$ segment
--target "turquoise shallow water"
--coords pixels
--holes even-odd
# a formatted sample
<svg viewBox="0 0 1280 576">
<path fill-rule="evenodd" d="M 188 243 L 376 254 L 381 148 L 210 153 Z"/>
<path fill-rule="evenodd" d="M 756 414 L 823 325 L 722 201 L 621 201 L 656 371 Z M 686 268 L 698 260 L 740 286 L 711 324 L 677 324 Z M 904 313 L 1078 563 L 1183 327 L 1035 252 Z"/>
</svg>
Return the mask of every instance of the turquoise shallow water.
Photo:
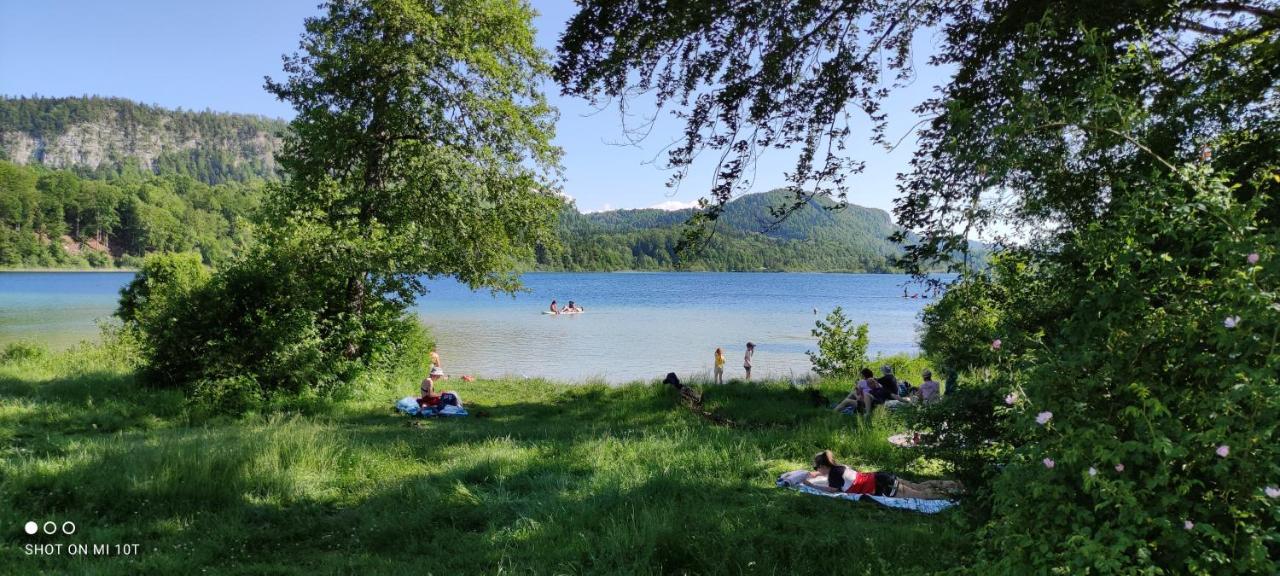
<svg viewBox="0 0 1280 576">
<path fill-rule="evenodd" d="M 756 342 L 755 376 L 801 376 L 810 370 L 805 351 L 814 349 L 813 322 L 839 304 L 854 321 L 869 323 L 872 353 L 917 352 L 918 313 L 931 300 L 902 298 L 906 275 L 755 273 L 534 273 L 523 276 L 528 291 L 512 297 L 473 292 L 451 280 L 429 281 L 430 292 L 421 299 L 416 311 L 436 335 L 446 370 L 453 375 L 526 376 L 579 381 L 598 378 L 611 382 L 658 378 L 670 370 L 685 375 L 710 372 L 714 348 L 724 347 L 728 360 L 726 377 L 740 377 L 746 341 Z M 132 273 L 0 273 L 0 344 L 24 338 L 62 347 L 97 337 L 96 320 L 111 316 L 120 288 L 132 278 Z M 574 316 L 541 315 L 551 299 L 578 301 L 588 312 Z M 921 292 L 920 286 L 908 285 L 910 292 Z"/>
</svg>

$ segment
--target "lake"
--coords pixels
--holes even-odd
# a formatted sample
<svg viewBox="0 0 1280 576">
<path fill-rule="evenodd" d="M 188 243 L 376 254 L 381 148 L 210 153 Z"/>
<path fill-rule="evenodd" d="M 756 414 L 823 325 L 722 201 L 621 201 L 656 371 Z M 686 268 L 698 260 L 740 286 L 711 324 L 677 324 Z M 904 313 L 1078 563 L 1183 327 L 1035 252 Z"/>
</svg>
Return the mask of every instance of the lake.
<svg viewBox="0 0 1280 576">
<path fill-rule="evenodd" d="M 512 296 L 473 292 L 451 280 L 432 280 L 415 310 L 436 336 L 445 369 L 451 375 L 542 377 L 573 382 L 598 379 L 613 383 L 658 378 L 673 370 L 682 376 L 711 373 L 714 348 L 723 347 L 727 358 L 726 378 L 740 377 L 746 341 L 755 342 L 754 376 L 794 377 L 809 373 L 810 364 L 805 352 L 816 348 L 810 332 L 815 322 L 836 306 L 842 306 L 852 320 L 869 324 L 871 355 L 917 351 L 918 314 L 931 300 L 902 298 L 906 275 L 787 273 L 530 273 L 522 277 L 528 291 Z M 0 344 L 22 339 L 38 341 L 57 349 L 97 337 L 96 320 L 110 318 L 121 288 L 133 277 L 132 273 L 11 273 L 0 273 Z M 541 315 L 553 298 L 562 304 L 574 299 L 587 313 L 569 316 Z M 919 285 L 910 285 L 911 292 L 921 292 Z"/>
</svg>

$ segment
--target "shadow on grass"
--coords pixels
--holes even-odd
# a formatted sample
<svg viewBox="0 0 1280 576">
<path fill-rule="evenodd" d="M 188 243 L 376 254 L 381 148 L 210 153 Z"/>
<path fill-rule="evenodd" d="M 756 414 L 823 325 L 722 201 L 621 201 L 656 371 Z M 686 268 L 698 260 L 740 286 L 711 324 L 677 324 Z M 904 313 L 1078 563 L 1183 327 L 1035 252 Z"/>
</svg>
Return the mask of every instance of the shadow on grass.
<svg viewBox="0 0 1280 576">
<path fill-rule="evenodd" d="M 136 559 L 113 559 L 94 565 L 104 573 L 170 572 L 215 565 L 230 573 L 362 573 L 527 571 L 573 573 L 830 573 L 833 550 L 858 549 L 858 554 L 840 555 L 840 573 L 942 569 L 945 555 L 911 554 L 923 545 L 952 551 L 958 543 L 938 536 L 945 522 L 865 505 L 819 498 L 770 487 L 764 464 L 737 439 L 600 437 L 584 430 L 560 442 L 495 441 L 487 434 L 427 435 L 415 430 L 393 430 L 423 442 L 388 443 L 384 432 L 364 429 L 341 431 L 297 420 L 274 420 L 249 429 L 166 430 L 156 439 L 133 433 L 118 442 L 89 446 L 84 456 L 5 480 L 16 513 L 0 513 L 6 523 L 25 516 L 70 518 L 83 526 L 83 541 L 118 539 L 149 542 L 155 550 Z M 67 568 L 68 558 L 16 559 L 24 567 Z"/>
<path fill-rule="evenodd" d="M 936 571 L 963 543 L 947 531 L 945 519 L 814 497 L 771 487 L 774 474 L 802 464 L 817 449 L 830 448 L 860 462 L 890 462 L 902 452 L 882 447 L 885 421 L 862 425 L 810 404 L 804 391 L 773 385 L 707 387 L 707 400 L 760 428 L 730 429 L 712 426 L 681 407 L 675 391 L 659 386 L 553 388 L 536 382 L 457 384 L 473 413 L 487 411 L 488 418 L 412 420 L 372 406 L 304 417 L 251 418 L 196 427 L 143 425 L 147 418 L 179 417 L 182 399 L 163 392 L 138 390 L 129 377 L 91 373 L 70 379 L 56 378 L 34 384 L 12 378 L 0 379 L 0 397 L 18 399 L 43 416 L 19 415 L 1 424 L 28 436 L 51 434 L 47 453 L 0 459 L 0 525 L 17 526 L 29 518 L 71 519 L 81 527 L 76 536 L 59 542 L 142 542 L 145 552 L 137 558 L 78 559 L 13 555 L 29 538 L 17 531 L 1 532 L 0 562 L 28 571 L 88 571 L 125 574 L 191 572 L 197 565 L 215 572 L 244 574 L 549 572 L 566 573 L 829 573 Z M 92 392 L 119 394 L 118 434 L 106 434 L 80 423 L 94 411 L 79 400 Z M 928 546 L 935 554 L 911 553 Z"/>
</svg>

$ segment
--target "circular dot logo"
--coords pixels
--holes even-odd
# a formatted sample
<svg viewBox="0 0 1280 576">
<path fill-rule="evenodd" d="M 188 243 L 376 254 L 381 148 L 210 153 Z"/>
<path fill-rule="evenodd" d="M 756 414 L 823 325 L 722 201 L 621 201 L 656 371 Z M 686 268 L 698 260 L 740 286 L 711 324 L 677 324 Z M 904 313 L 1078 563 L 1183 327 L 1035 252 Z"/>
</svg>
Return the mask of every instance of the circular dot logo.
<svg viewBox="0 0 1280 576">
<path fill-rule="evenodd" d="M 36 534 L 39 529 L 39 525 L 33 521 L 28 521 L 24 527 L 26 534 L 31 535 Z"/>
</svg>

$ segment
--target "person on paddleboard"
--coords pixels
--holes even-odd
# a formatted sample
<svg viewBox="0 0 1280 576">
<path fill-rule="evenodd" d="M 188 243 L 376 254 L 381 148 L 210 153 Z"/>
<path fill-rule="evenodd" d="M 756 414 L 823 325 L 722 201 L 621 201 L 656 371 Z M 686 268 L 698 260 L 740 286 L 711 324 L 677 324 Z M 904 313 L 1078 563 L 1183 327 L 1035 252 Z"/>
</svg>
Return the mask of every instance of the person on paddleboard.
<svg viewBox="0 0 1280 576">
<path fill-rule="evenodd" d="M 556 314 L 560 313 L 557 303 L 557 301 L 553 299 L 550 304 L 549 310 L 551 314 Z"/>
</svg>

